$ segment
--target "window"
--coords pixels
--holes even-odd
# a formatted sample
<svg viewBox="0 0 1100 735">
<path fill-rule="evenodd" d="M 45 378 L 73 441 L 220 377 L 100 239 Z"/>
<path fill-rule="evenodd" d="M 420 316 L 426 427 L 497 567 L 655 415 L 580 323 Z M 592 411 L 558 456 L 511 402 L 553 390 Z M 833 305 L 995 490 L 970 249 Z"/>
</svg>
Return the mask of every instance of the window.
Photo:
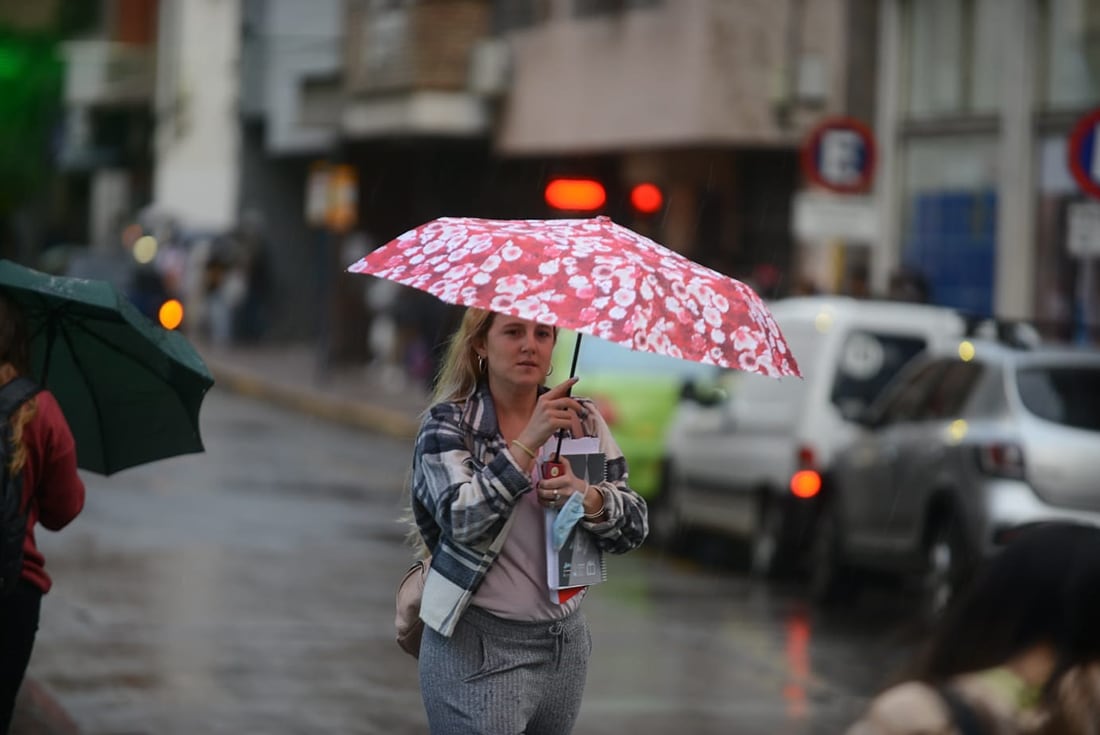
<svg viewBox="0 0 1100 735">
<path fill-rule="evenodd" d="M 879 425 L 893 424 L 915 420 L 919 415 L 926 396 L 930 393 L 942 376 L 946 366 L 942 361 L 925 364 L 903 382 L 897 385 L 884 400 L 881 406 L 875 406 L 875 423 Z"/>
<path fill-rule="evenodd" d="M 492 16 L 492 21 L 494 32 L 499 34 L 531 27 L 546 21 L 550 17 L 552 0 L 498 0 L 493 3 Z"/>
<path fill-rule="evenodd" d="M 846 339 L 841 352 L 830 400 L 840 409 L 842 415 L 851 418 L 857 416 L 865 410 L 883 389 L 910 360 L 924 349 L 925 341 L 922 337 L 873 333 L 864 331 L 853 331 Z"/>
<path fill-rule="evenodd" d="M 1021 400 L 1028 411 L 1039 418 L 1066 426 L 1100 432 L 1100 369 L 1087 367 L 1050 367 L 1022 368 L 1017 375 L 1017 384 Z"/>
<path fill-rule="evenodd" d="M 1001 36 L 999 29 L 1003 15 L 998 8 L 999 0 L 910 0 L 908 6 L 909 90 L 908 109 L 911 116 L 917 118 L 950 115 L 994 113 L 999 105 Z"/>
<path fill-rule="evenodd" d="M 927 394 L 916 418 L 918 420 L 940 420 L 956 418 L 962 410 L 982 372 L 982 366 L 974 362 L 966 363 L 954 359 L 940 362 L 944 367 L 940 377 L 937 382 Z"/>
<path fill-rule="evenodd" d="M 574 14 L 578 17 L 585 17 L 621 13 L 628 10 L 636 8 L 654 7 L 660 4 L 661 0 L 574 0 Z"/>
<path fill-rule="evenodd" d="M 1100 96 L 1100 0 L 1044 0 L 1040 6 L 1041 27 L 1043 34 L 1040 89 L 1042 107 L 1049 109 L 1083 108 L 1092 106 Z"/>
<path fill-rule="evenodd" d="M 976 136 L 944 136 L 908 141 L 904 150 L 903 266 L 922 275 L 928 284 L 932 302 L 982 316 L 992 314 L 997 213 L 997 146 L 995 138 Z"/>
</svg>

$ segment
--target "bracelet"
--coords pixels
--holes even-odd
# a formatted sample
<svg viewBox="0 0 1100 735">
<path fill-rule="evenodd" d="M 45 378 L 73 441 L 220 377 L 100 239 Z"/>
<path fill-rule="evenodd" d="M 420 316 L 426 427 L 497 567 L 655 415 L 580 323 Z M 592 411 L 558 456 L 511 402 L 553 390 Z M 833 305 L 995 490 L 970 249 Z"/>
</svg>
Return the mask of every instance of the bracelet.
<svg viewBox="0 0 1100 735">
<path fill-rule="evenodd" d="M 524 444 L 518 440 L 514 439 L 510 443 L 516 446 L 533 459 L 537 459 L 537 454 Z"/>
<path fill-rule="evenodd" d="M 593 521 L 598 519 L 604 515 L 606 508 L 603 493 L 597 488 L 596 488 L 601 500 L 601 507 L 595 512 L 590 514 L 586 513 L 582 516 L 586 520 Z M 595 488 L 595 485 L 589 487 Z"/>
</svg>

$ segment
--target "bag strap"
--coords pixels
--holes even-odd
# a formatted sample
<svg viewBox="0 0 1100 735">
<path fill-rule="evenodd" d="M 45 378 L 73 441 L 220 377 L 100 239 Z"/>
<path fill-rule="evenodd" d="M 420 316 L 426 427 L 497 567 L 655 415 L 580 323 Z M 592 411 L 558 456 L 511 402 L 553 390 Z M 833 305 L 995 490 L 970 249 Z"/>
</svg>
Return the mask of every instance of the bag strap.
<svg viewBox="0 0 1100 735">
<path fill-rule="evenodd" d="M 21 476 L 9 477 L 8 466 L 10 459 L 6 454 L 11 451 L 12 429 L 10 419 L 13 413 L 24 403 L 39 392 L 41 388 L 36 382 L 23 376 L 19 376 L 0 387 L 0 420 L 3 424 L 0 428 L 0 441 L 4 444 L 3 451 L 0 455 L 4 457 L 4 464 L 0 468 L 0 492 L 6 491 L 8 482 L 15 481 L 14 490 L 17 495 L 21 495 L 22 482 Z M 21 499 L 18 504 L 20 514 L 25 512 L 24 504 Z"/>
<path fill-rule="evenodd" d="M 940 696 L 947 708 L 953 723 L 961 735 L 988 735 L 988 730 L 973 706 L 968 702 L 953 688 L 947 685 L 942 685 L 936 688 Z"/>
<path fill-rule="evenodd" d="M 23 403 L 41 390 L 40 386 L 34 381 L 27 377 L 19 376 L 0 387 L 0 417 L 7 417 Z"/>
</svg>

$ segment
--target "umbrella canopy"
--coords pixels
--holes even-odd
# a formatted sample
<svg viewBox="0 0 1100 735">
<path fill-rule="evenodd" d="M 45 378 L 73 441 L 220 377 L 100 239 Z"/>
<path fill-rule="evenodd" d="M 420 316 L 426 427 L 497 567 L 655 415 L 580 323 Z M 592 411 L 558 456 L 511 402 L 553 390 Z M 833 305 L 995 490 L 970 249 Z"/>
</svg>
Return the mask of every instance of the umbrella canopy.
<svg viewBox="0 0 1100 735">
<path fill-rule="evenodd" d="M 750 286 L 703 266 L 604 216 L 586 219 L 498 220 L 467 218 L 439 218 L 409 231 L 348 267 L 351 272 L 368 273 L 431 293 L 447 303 L 486 309 L 592 335 L 639 350 L 776 377 L 800 375 L 796 361 L 769 310 Z"/>
<path fill-rule="evenodd" d="M 108 282 L 52 276 L 0 259 L 0 289 L 20 305 L 27 318 L 30 337 L 31 376 L 55 395 L 75 436 L 79 467 L 106 475 L 133 466 L 176 455 L 203 451 L 198 418 L 201 401 L 214 381 L 200 356 L 182 335 L 153 324 Z"/>
</svg>

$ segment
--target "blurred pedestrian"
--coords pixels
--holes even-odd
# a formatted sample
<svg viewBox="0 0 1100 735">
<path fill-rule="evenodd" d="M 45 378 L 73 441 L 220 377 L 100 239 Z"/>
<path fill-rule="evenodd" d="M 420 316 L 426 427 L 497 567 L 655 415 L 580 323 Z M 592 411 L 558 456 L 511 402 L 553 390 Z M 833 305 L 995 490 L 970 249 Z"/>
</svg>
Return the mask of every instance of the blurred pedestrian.
<svg viewBox="0 0 1100 735">
<path fill-rule="evenodd" d="M 248 209 L 244 213 L 235 236 L 239 267 L 244 283 L 244 292 L 234 316 L 235 323 L 234 334 L 240 341 L 255 342 L 265 336 L 269 326 L 269 313 L 274 292 L 274 277 L 267 234 L 266 219 L 260 210 Z"/>
<path fill-rule="evenodd" d="M 892 273 L 889 282 L 888 298 L 892 300 L 919 303 L 929 303 L 929 288 L 927 280 L 919 271 L 910 268 L 904 267 Z"/>
<path fill-rule="evenodd" d="M 1049 523 L 1025 530 L 992 561 L 941 621 L 911 680 L 889 689 L 872 701 L 866 716 L 853 726 L 848 735 L 897 735 L 922 733 L 1008 735 L 1039 733 L 1053 735 L 1097 735 L 1100 731 L 1100 529 L 1069 523 Z"/>
<path fill-rule="evenodd" d="M 70 523 L 83 509 L 85 488 L 77 472 L 75 444 L 68 424 L 52 394 L 42 389 L 17 407 L 10 417 L 10 440 L 6 471 L 21 476 L 22 505 L 26 513 L 26 525 L 22 543 L 22 570 L 14 590 L 0 594 L 0 735 L 8 733 L 16 696 L 26 671 L 37 632 L 42 596 L 50 590 L 52 582 L 45 569 L 43 556 L 36 546 L 34 532 L 36 523 L 56 532 Z M 0 382 L 1 390 L 17 387 L 16 378 L 28 375 L 28 338 L 24 318 L 12 301 L 0 292 Z"/>
<path fill-rule="evenodd" d="M 205 304 L 211 342 L 220 347 L 228 347 L 234 343 L 236 336 L 235 327 L 237 311 L 247 292 L 247 279 L 238 256 L 236 244 L 230 236 L 216 236 L 212 243 L 212 249 L 207 260 Z"/>
<path fill-rule="evenodd" d="M 563 735 L 572 731 L 585 686 L 590 645 L 589 632 L 580 607 L 584 590 L 561 604 L 552 602 L 547 578 L 545 508 L 560 508 L 576 493 L 584 504 L 578 532 L 592 534 L 603 552 L 623 553 L 640 546 L 647 532 L 646 502 L 626 485 L 626 461 L 592 401 L 569 396 L 575 378 L 547 389 L 545 383 L 557 334 L 551 326 L 469 308 L 451 340 L 433 399 L 418 434 L 413 460 L 412 509 L 420 539 L 432 558 L 420 612 L 426 625 L 419 658 L 421 691 L 432 733 L 515 733 Z M 605 480 L 593 486 L 576 477 L 567 464 L 562 477 L 539 479 L 536 459 L 542 446 L 561 429 L 576 437 L 596 436 L 607 461 Z"/>
</svg>

